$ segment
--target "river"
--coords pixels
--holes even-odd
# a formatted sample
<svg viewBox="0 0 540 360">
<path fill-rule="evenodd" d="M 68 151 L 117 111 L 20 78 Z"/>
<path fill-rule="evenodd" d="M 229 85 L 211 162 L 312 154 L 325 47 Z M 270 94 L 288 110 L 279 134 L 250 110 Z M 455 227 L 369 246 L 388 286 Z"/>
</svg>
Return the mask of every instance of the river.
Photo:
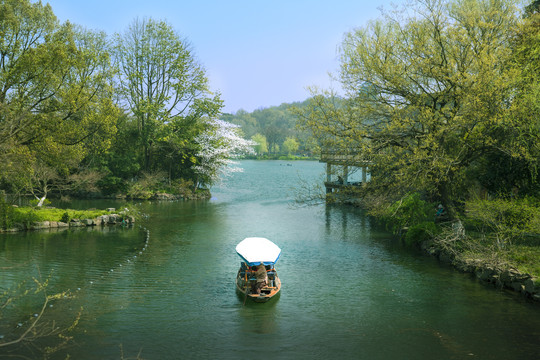
<svg viewBox="0 0 540 360">
<path fill-rule="evenodd" d="M 140 205 L 149 218 L 146 228 L 151 236 L 137 226 L 131 229 L 119 227 L 90 230 L 40 231 L 17 234 L 0 234 L 0 292 L 23 281 L 50 276 L 49 292 L 71 290 L 76 298 L 52 303 L 46 315 L 64 323 L 73 320 L 82 305 L 82 317 L 74 332 L 74 344 L 55 355 L 63 359 L 68 352 L 73 359 L 199 359 L 229 359 L 252 358 L 285 359 L 540 359 L 540 307 L 514 294 L 482 285 L 469 275 L 459 273 L 431 258 L 405 248 L 389 234 L 376 227 L 362 211 L 348 206 L 326 206 L 294 207 L 292 199 L 301 183 L 323 182 L 324 165 L 317 162 L 241 161 L 244 172 L 234 174 L 212 189 L 211 201 L 144 203 Z M 283 283 L 280 297 L 263 304 L 245 302 L 235 293 L 234 280 L 240 261 L 234 249 L 238 242 L 249 236 L 268 237 L 283 249 L 276 267 Z M 24 327 L 41 305 L 22 299 L 21 313 L 13 312 L 0 319 L 0 342 L 19 326 Z M 123 203 L 112 201 L 83 201 L 70 204 L 77 207 L 123 207 Z M 13 354 L 0 347 L 0 358 Z"/>
</svg>

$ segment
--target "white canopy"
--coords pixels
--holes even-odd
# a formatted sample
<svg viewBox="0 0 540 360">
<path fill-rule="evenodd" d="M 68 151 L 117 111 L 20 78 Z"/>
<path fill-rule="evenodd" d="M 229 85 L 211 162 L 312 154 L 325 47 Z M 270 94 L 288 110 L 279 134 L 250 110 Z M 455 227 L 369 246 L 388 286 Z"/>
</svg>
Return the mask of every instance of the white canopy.
<svg viewBox="0 0 540 360">
<path fill-rule="evenodd" d="M 278 260 L 281 253 L 281 249 L 271 241 L 265 238 L 255 237 L 249 237 L 240 242 L 236 247 L 236 251 L 243 260 L 251 266 L 258 265 L 262 262 L 266 265 L 274 264 Z"/>
</svg>

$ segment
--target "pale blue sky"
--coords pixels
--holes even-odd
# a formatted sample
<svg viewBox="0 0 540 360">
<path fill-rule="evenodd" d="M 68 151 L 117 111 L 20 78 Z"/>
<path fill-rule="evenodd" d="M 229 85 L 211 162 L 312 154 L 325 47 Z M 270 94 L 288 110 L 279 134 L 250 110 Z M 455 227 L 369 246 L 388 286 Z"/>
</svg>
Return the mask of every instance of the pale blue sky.
<svg viewBox="0 0 540 360">
<path fill-rule="evenodd" d="M 380 16 L 380 6 L 390 11 L 391 3 L 402 2 L 398 0 L 332 0 L 328 1 L 312 0 L 230 0 L 226 1 L 212 0 L 106 0 L 41 0 L 50 4 L 61 22 L 67 20 L 90 29 L 104 31 L 110 35 L 116 32 L 123 32 L 136 17 L 150 17 L 157 20 L 167 20 L 179 34 L 191 42 L 198 60 L 206 67 L 212 90 L 220 91 L 225 102 L 224 112 L 235 112 L 240 109 L 252 111 L 258 108 L 279 105 L 284 102 L 303 101 L 309 96 L 306 86 L 331 87 L 328 72 L 335 73 L 339 66 L 337 49 L 345 33 Z"/>
</svg>

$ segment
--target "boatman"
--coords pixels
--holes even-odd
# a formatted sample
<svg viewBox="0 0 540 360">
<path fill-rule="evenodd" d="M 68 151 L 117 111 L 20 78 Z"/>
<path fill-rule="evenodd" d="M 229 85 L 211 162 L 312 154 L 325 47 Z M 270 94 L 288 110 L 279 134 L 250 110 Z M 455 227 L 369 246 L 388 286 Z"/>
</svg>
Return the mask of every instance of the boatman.
<svg viewBox="0 0 540 360">
<path fill-rule="evenodd" d="M 256 283 L 255 292 L 256 294 L 260 294 L 263 287 L 267 285 L 268 281 L 268 279 L 266 269 L 263 263 L 259 264 L 261 265 L 258 265 L 255 273 L 256 277 Z"/>
</svg>

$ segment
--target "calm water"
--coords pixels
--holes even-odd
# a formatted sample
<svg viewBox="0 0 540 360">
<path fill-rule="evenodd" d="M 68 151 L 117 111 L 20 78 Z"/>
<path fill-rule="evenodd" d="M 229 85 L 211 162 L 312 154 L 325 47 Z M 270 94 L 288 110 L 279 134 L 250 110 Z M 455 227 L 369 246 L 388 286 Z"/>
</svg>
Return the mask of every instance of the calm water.
<svg viewBox="0 0 540 360">
<path fill-rule="evenodd" d="M 57 291 L 71 289 L 76 299 L 56 303 L 48 310 L 49 316 L 60 320 L 73 318 L 82 305 L 83 315 L 75 335 L 75 345 L 66 350 L 73 359 L 113 359 L 141 357 L 147 359 L 229 359 L 252 358 L 293 359 L 540 359 L 540 308 L 512 294 L 483 286 L 470 277 L 440 265 L 434 260 L 404 249 L 387 234 L 373 226 L 360 210 L 347 207 L 291 207 L 291 199 L 300 178 L 311 182 L 322 181 L 323 165 L 316 162 L 267 162 L 243 161 L 244 172 L 235 174 L 213 190 L 213 200 L 203 202 L 166 202 L 142 204 L 152 222 L 146 225 L 151 237 L 146 245 L 145 233 L 138 229 L 111 228 L 107 231 L 65 231 L 56 233 L 38 232 L 0 236 L 0 291 L 33 277 L 51 275 L 50 288 Z M 277 267 L 283 283 L 281 296 L 266 304 L 246 303 L 235 292 L 233 283 L 240 260 L 234 250 L 236 244 L 247 236 L 266 236 L 283 248 Z M 10 313 L 0 320 L 0 336 L 5 336 L 40 308 L 27 300 L 21 313 Z M 111 202 L 74 204 L 83 207 L 119 207 L 123 204 Z"/>
</svg>

